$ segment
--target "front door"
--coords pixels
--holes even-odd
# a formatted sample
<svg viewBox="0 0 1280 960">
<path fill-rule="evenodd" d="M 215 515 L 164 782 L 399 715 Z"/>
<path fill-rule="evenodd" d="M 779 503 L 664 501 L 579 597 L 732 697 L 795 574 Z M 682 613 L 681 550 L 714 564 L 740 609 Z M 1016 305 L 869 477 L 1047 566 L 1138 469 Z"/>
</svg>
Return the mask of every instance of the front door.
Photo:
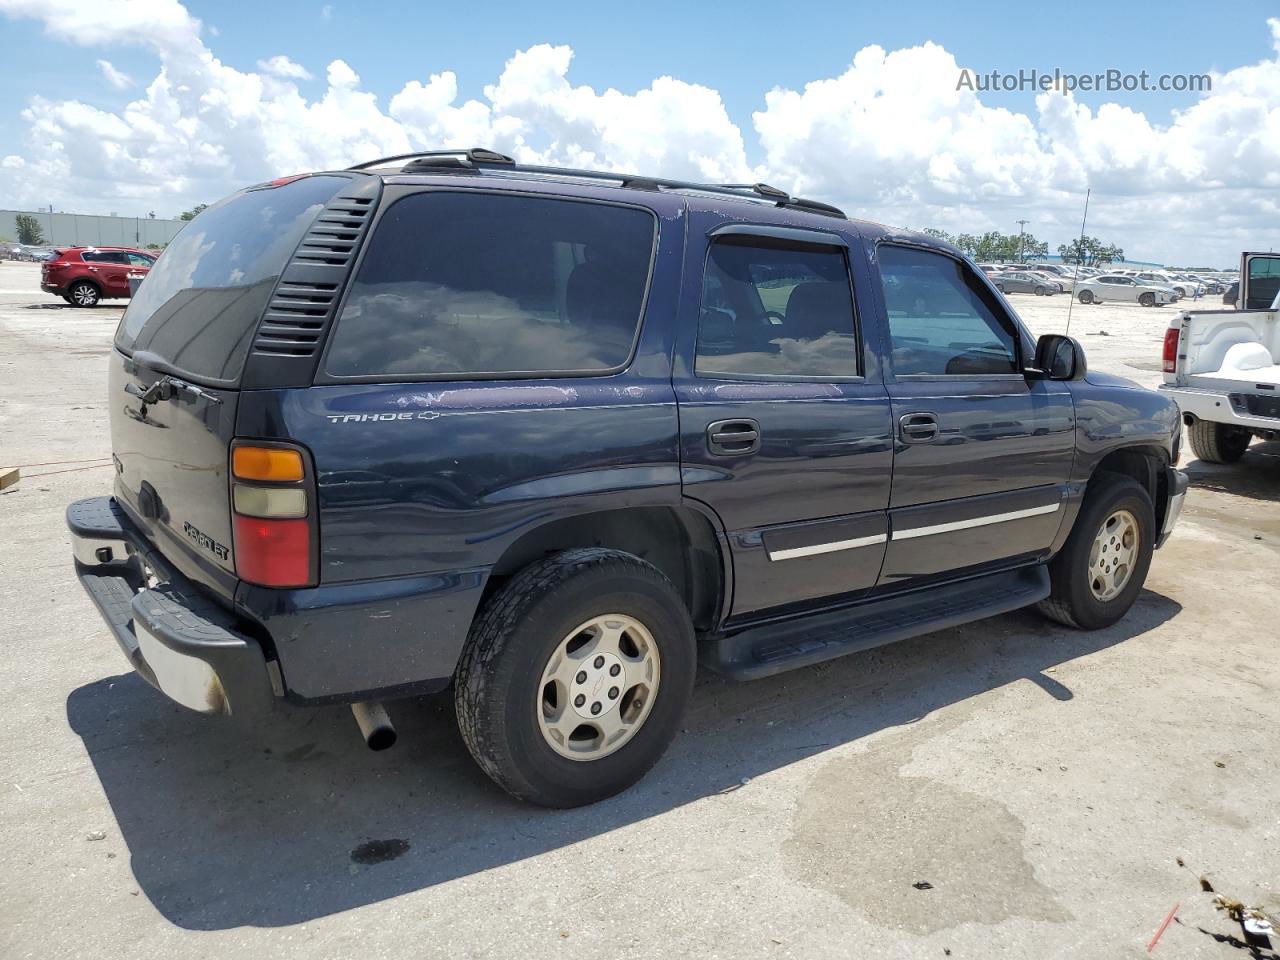
<svg viewBox="0 0 1280 960">
<path fill-rule="evenodd" d="M 861 276 L 850 272 L 850 244 L 857 250 L 859 239 L 846 222 L 829 232 L 724 222 L 723 216 L 693 213 L 690 218 L 683 314 L 674 377 L 680 415 L 683 495 L 714 510 L 728 534 L 735 582 L 731 616 L 756 615 L 785 606 L 854 595 L 876 584 L 885 549 L 892 460 L 889 403 L 873 353 L 866 351 L 852 292 L 869 281 L 862 258 Z"/>
<path fill-rule="evenodd" d="M 890 511 L 891 536 L 879 584 L 900 587 L 923 578 L 950 577 L 1044 557 L 1060 528 L 1074 452 L 1074 409 L 1070 392 L 1064 384 L 1023 377 L 1023 358 L 1032 345 L 998 298 L 965 261 L 935 250 L 882 242 L 875 250 L 890 341 L 886 381 L 891 399 L 895 442 L 894 475 Z"/>
</svg>

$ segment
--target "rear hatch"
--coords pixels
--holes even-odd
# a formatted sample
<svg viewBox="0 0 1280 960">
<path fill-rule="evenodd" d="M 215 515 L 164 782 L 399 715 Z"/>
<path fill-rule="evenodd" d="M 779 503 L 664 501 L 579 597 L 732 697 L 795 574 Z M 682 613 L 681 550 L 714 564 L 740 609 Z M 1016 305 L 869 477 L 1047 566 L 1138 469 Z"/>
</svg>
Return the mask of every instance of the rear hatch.
<svg viewBox="0 0 1280 960">
<path fill-rule="evenodd" d="M 318 297 L 298 297 L 299 307 L 281 307 L 277 283 L 314 239 L 308 234 L 331 201 L 353 181 L 346 176 L 318 175 L 279 181 L 242 191 L 205 210 L 169 244 L 130 303 L 117 331 L 109 378 L 110 425 L 116 469 L 115 494 L 164 555 L 186 575 L 230 599 L 236 586 L 228 463 L 246 360 L 261 350 L 273 359 L 298 353 L 297 343 L 319 339 L 340 284 L 324 284 Z M 259 321 L 269 306 L 273 317 L 285 309 L 297 318 L 291 333 L 264 351 Z M 352 236 L 343 260 L 353 259 L 358 232 Z"/>
</svg>

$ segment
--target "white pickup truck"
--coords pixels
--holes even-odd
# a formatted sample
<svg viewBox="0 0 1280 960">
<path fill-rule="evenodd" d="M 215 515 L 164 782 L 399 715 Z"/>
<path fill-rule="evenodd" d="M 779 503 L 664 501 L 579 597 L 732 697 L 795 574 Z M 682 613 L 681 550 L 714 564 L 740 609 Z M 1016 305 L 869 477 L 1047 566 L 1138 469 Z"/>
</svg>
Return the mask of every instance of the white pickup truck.
<svg viewBox="0 0 1280 960">
<path fill-rule="evenodd" d="M 1159 389 L 1175 398 L 1188 429 L 1192 450 L 1202 460 L 1219 463 L 1239 461 L 1253 438 L 1280 439 L 1280 254 L 1246 253 L 1242 255 L 1238 309 L 1183 311 L 1173 317 L 1165 336 L 1163 354 L 1163 383 Z"/>
</svg>

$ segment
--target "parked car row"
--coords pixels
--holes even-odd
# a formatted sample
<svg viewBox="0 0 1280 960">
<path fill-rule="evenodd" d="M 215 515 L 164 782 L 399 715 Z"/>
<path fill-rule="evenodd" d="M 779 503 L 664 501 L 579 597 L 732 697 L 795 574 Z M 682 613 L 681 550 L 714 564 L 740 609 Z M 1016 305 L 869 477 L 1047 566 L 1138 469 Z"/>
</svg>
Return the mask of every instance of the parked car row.
<svg viewBox="0 0 1280 960">
<path fill-rule="evenodd" d="M 1203 275 L 1161 270 L 1102 269 L 1080 265 L 1037 263 L 977 263 L 1002 293 L 1030 293 L 1040 296 L 1069 291 L 1085 304 L 1106 301 L 1132 301 L 1148 306 L 1159 306 L 1185 298 L 1197 299 L 1207 294 L 1227 294 L 1234 277 L 1221 275 Z"/>
</svg>

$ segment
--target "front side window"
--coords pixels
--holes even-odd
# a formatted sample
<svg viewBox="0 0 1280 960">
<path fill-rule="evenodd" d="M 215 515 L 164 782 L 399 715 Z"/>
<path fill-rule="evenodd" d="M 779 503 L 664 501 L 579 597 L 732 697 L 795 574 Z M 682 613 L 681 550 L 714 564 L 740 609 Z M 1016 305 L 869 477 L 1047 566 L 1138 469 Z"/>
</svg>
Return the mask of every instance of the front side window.
<svg viewBox="0 0 1280 960">
<path fill-rule="evenodd" d="M 129 262 L 132 266 L 149 268 L 154 264 L 154 260 L 148 257 L 138 254 L 128 252 L 127 257 Z"/>
<path fill-rule="evenodd" d="M 852 296 L 845 254 L 841 248 L 737 236 L 712 242 L 705 267 L 695 370 L 699 376 L 729 378 L 847 378 L 860 376 Z"/>
<path fill-rule="evenodd" d="M 326 362 L 327 373 L 338 377 L 437 378 L 488 376 L 548 376 L 560 373 L 604 373 L 622 368 L 631 356 L 644 302 L 655 240 L 655 218 L 650 212 L 635 208 L 570 200 L 457 191 L 417 193 L 400 199 L 382 216 L 340 315 Z"/>
<path fill-rule="evenodd" d="M 1019 370 L 1015 331 L 1002 315 L 988 291 L 961 262 L 943 254 L 912 248 L 883 244 L 877 250 L 891 340 L 893 370 L 896 376 L 983 376 L 1017 374 Z"/>
</svg>

